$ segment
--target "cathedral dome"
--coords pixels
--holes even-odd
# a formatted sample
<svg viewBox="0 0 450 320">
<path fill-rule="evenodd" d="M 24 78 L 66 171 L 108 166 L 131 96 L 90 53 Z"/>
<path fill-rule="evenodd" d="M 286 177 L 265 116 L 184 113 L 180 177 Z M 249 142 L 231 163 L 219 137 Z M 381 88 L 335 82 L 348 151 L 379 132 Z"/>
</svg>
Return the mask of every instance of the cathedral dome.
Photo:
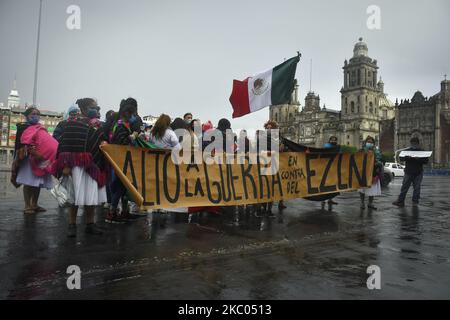
<svg viewBox="0 0 450 320">
<path fill-rule="evenodd" d="M 383 94 L 379 97 L 378 102 L 378 106 L 381 107 L 385 106 L 388 107 L 394 107 L 394 103 L 390 100 L 389 100 L 385 94 Z"/>
<path fill-rule="evenodd" d="M 356 43 L 353 50 L 354 54 L 353 57 L 364 56 L 368 56 L 368 48 L 366 43 L 362 41 L 363 39 L 364 38 L 359 38 L 359 42 Z"/>
</svg>

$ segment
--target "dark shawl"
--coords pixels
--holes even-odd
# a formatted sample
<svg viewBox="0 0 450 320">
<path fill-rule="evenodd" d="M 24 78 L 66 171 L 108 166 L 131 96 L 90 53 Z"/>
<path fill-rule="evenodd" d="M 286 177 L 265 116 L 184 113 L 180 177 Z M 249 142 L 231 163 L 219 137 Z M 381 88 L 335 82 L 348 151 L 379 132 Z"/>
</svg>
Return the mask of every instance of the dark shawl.
<svg viewBox="0 0 450 320">
<path fill-rule="evenodd" d="M 59 138 L 59 143 L 57 157 L 57 173 L 59 177 L 65 167 L 72 167 L 77 166 L 84 167 L 86 171 L 93 179 L 97 181 L 101 188 L 106 182 L 106 161 L 100 149 L 100 144 L 104 139 L 104 134 L 102 128 L 96 128 L 88 124 L 81 118 L 74 121 L 66 121 L 61 125 L 63 130 Z"/>
</svg>

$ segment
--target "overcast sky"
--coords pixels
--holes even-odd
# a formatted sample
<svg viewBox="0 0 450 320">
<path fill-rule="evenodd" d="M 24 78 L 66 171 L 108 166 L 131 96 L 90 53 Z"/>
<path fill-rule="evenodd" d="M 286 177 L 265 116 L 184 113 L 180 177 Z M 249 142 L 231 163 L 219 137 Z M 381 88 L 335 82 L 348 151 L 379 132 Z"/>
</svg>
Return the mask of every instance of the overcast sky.
<svg viewBox="0 0 450 320">
<path fill-rule="evenodd" d="M 63 111 L 79 97 L 95 97 L 102 108 L 103 114 L 109 109 L 116 109 L 121 99 L 130 96 L 137 98 L 141 115 L 167 113 L 173 116 L 180 116 L 189 110 L 202 120 L 211 120 L 216 124 L 221 117 L 231 118 L 232 108 L 229 102 L 233 79 L 242 79 L 259 71 L 271 68 L 300 51 L 303 55 L 296 71 L 300 86 L 301 105 L 309 88 L 309 64 L 313 58 L 312 89 L 321 96 L 321 104 L 333 109 L 340 109 L 340 89 L 343 81 L 342 68 L 344 60 L 352 57 L 353 47 L 359 37 L 363 37 L 369 48 L 369 56 L 378 60 L 379 71 L 390 99 L 411 97 L 418 88 L 427 96 L 437 93 L 444 74 L 450 74 L 450 49 L 448 16 L 450 12 L 450 0 L 417 1 L 403 1 L 355 0 L 351 1 L 249 0 L 179 0 L 155 1 L 133 0 L 43 0 L 43 6 L 38 91 L 38 102 L 43 109 Z M 34 64 L 39 0 L 0 0 L 0 101 L 5 103 L 15 75 L 22 103 L 32 102 Z M 257 128 L 268 118 L 268 107 L 256 113 L 232 121 L 234 128 Z M 70 30 L 66 27 L 67 7 L 76 3 L 81 9 L 81 30 Z M 366 25 L 368 17 L 366 10 L 371 3 L 381 8 L 381 30 L 369 30 Z"/>
</svg>

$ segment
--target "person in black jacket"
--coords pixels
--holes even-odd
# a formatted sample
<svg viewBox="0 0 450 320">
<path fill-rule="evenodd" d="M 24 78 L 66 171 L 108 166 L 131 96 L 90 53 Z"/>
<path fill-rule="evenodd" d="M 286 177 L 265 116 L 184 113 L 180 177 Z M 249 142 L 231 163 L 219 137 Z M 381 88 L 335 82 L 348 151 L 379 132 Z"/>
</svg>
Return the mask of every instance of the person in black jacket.
<svg viewBox="0 0 450 320">
<path fill-rule="evenodd" d="M 105 126 L 109 132 L 110 142 L 111 144 L 128 146 L 129 145 L 135 145 L 135 141 L 139 134 L 142 123 L 142 121 L 137 114 L 137 102 L 133 97 L 121 100 L 119 112 L 111 115 Z M 111 196 L 111 202 L 109 211 L 104 221 L 108 223 L 121 224 L 133 220 L 137 217 L 130 214 L 128 206 L 129 199 L 127 196 L 127 190 L 113 170 L 110 184 Z M 121 200 L 122 204 L 122 209 L 120 213 L 118 205 Z"/>
<path fill-rule="evenodd" d="M 400 194 L 398 199 L 392 204 L 399 207 L 404 207 L 404 202 L 407 193 L 412 183 L 413 185 L 413 195 L 412 199 L 413 203 L 413 206 L 417 206 L 419 202 L 420 196 L 421 183 L 423 178 L 423 165 L 428 162 L 428 158 L 403 157 L 399 157 L 401 161 L 405 161 L 406 165 L 404 172 L 404 178 L 403 180 Z M 404 151 L 423 151 L 419 145 L 419 140 L 416 136 L 410 139 L 411 146 Z"/>
<path fill-rule="evenodd" d="M 324 145 L 324 148 L 328 151 L 333 152 L 340 153 L 341 149 L 340 145 L 338 143 L 338 138 L 335 136 L 330 136 L 329 141 L 329 142 Z M 333 205 L 337 205 L 338 203 L 332 200 L 334 198 L 329 198 L 327 202 L 328 202 L 328 210 L 332 212 L 332 207 Z M 321 206 L 322 210 L 324 210 L 325 209 L 326 201 L 322 201 Z M 335 196 L 339 195 L 339 193 L 338 192 L 333 194 L 335 198 Z"/>
</svg>

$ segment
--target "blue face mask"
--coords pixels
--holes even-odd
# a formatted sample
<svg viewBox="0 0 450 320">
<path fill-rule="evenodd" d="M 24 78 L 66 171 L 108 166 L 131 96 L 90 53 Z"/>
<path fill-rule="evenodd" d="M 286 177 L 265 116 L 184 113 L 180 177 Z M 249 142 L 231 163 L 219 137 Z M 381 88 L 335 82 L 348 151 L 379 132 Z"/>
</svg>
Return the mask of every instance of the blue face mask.
<svg viewBox="0 0 450 320">
<path fill-rule="evenodd" d="M 32 125 L 39 123 L 40 117 L 39 115 L 31 115 L 27 117 L 27 122 Z"/>
<path fill-rule="evenodd" d="M 374 146 L 374 144 L 372 143 L 366 143 L 366 147 L 369 148 L 373 148 Z"/>
<path fill-rule="evenodd" d="M 89 109 L 87 114 L 88 118 L 92 119 L 97 117 L 98 113 L 96 109 Z"/>
<path fill-rule="evenodd" d="M 134 115 L 132 115 L 129 119 L 129 124 L 135 124 L 137 121 L 137 117 Z"/>
</svg>

